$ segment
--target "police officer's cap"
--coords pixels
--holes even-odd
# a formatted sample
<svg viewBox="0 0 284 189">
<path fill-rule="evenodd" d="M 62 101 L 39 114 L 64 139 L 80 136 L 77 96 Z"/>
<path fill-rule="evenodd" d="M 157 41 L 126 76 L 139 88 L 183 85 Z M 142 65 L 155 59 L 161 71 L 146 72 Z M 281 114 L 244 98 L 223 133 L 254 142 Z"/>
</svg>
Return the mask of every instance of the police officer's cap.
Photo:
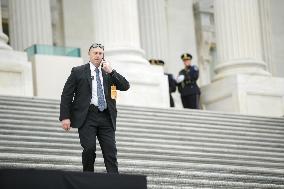
<svg viewBox="0 0 284 189">
<path fill-rule="evenodd" d="M 150 58 L 149 63 L 152 65 L 164 65 L 165 64 L 163 60 L 151 59 Z"/>
<path fill-rule="evenodd" d="M 155 59 L 150 59 L 149 62 L 151 65 L 156 65 L 157 64 L 157 60 Z"/>
<path fill-rule="evenodd" d="M 160 65 L 164 65 L 165 64 L 163 60 L 158 60 L 158 64 Z"/>
<path fill-rule="evenodd" d="M 188 53 L 185 53 L 181 55 L 181 59 L 184 60 L 191 60 L 192 59 L 192 55 Z"/>
</svg>

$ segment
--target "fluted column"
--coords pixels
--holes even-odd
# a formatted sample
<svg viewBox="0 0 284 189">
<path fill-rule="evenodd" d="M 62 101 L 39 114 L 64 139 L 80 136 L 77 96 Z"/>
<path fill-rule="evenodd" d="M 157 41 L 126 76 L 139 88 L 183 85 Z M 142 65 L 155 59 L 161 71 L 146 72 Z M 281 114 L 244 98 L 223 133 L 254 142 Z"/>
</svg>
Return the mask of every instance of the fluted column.
<svg viewBox="0 0 284 189">
<path fill-rule="evenodd" d="M 272 29 L 271 22 L 271 5 L 270 7 L 271 1 L 265 0 L 259 0 L 259 4 L 260 14 L 259 12 L 260 18 L 261 30 L 263 53 L 263 58 L 267 65 L 268 69 L 268 71 L 272 73 L 272 74 L 275 72 L 274 67 L 272 61 L 272 48 L 271 27 Z"/>
<path fill-rule="evenodd" d="M 138 10 L 138 4 L 137 0 L 93 0 L 94 26 L 94 36 L 96 42 L 102 42 L 105 46 L 105 57 L 106 61 L 109 61 L 116 70 L 127 78 L 131 86 L 131 90 L 118 94 L 118 102 L 127 105 L 132 105 L 158 107 L 169 107 L 169 100 L 167 79 L 164 75 L 162 68 L 154 68 L 150 65 L 145 57 L 145 52 L 141 49 Z M 145 89 L 151 92 L 145 93 Z"/>
<path fill-rule="evenodd" d="M 142 0 L 138 1 L 139 13 L 140 24 L 141 38 L 141 45 L 143 50 L 144 48 L 146 55 L 147 59 L 156 58 L 161 59 L 167 61 L 168 47 L 168 41 L 166 16 L 165 7 L 165 0 Z"/>
<path fill-rule="evenodd" d="M 241 73 L 264 75 L 270 75 L 266 70 L 266 64 L 263 60 L 262 53 L 262 47 L 260 25 L 258 0 L 215 0 L 214 5 L 214 9 L 216 33 L 217 52 L 219 65 L 216 66 L 215 70 L 217 74 L 215 79 L 221 78 L 230 75 L 235 75 Z"/>
<path fill-rule="evenodd" d="M 98 42 L 102 42 L 105 46 L 113 48 L 127 48 L 127 47 L 136 49 L 140 49 L 139 27 L 138 23 L 138 19 L 137 0 L 123 0 L 119 1 L 115 0 L 103 0 L 105 1 L 98 0 L 94 0 L 93 6 L 94 6 L 95 33 L 95 38 Z"/>
<path fill-rule="evenodd" d="M 5 50 L 10 50 L 12 49 L 8 44 L 7 46 L 8 38 L 3 32 L 2 21 L 1 3 L 1 0 L 0 1 L 0 49 Z"/>
<path fill-rule="evenodd" d="M 50 0 L 9 0 L 9 22 L 10 38 L 12 47 L 17 50 L 23 50 L 28 47 L 34 44 L 52 44 L 52 32 L 51 19 L 50 4 Z"/>
</svg>

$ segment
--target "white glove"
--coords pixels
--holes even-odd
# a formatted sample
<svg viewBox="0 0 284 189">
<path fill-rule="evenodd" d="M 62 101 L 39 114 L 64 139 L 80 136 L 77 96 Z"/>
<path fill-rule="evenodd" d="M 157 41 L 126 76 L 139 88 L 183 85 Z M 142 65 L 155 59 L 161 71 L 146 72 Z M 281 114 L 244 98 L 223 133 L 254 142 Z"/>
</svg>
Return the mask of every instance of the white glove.
<svg viewBox="0 0 284 189">
<path fill-rule="evenodd" d="M 184 82 L 185 76 L 183 75 L 179 75 L 176 80 L 178 82 L 176 83 L 181 83 L 183 80 Z"/>
</svg>

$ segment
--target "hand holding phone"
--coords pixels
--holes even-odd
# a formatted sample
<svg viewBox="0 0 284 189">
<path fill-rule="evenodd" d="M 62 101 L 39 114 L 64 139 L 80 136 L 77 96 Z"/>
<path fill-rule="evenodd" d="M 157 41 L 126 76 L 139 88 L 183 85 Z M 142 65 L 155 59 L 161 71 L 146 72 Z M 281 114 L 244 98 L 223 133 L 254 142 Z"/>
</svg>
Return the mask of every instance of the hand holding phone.
<svg viewBox="0 0 284 189">
<path fill-rule="evenodd" d="M 111 67 L 109 62 L 107 62 L 103 59 L 102 58 L 101 67 L 105 72 L 110 73 L 111 73 L 113 69 Z"/>
</svg>

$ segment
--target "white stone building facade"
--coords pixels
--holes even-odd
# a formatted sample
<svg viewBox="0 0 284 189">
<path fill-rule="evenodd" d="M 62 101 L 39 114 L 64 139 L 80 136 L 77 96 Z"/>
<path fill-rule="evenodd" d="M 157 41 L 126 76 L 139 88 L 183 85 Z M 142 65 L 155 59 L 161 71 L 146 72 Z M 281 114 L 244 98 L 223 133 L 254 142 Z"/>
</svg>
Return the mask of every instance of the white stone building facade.
<svg viewBox="0 0 284 189">
<path fill-rule="evenodd" d="M 34 96 L 59 99 L 63 85 L 73 66 L 88 62 L 87 50 L 92 42 L 99 42 L 105 45 L 107 61 L 111 62 L 114 68 L 127 77 L 131 84 L 131 90 L 124 93 L 119 93 L 118 104 L 157 107 L 169 107 L 168 86 L 164 71 L 176 75 L 183 67 L 180 57 L 181 53 L 189 52 L 194 56 L 193 63 L 199 66 L 200 70 L 199 84 L 202 90 L 201 101 L 202 108 L 207 110 L 224 111 L 246 114 L 273 116 L 284 116 L 284 13 L 282 9 L 284 5 L 284 1 L 271 0 L 121 0 L 11 0 L 1 0 L 0 47 L 0 95 Z M 24 50 L 35 44 L 80 48 L 82 57 L 72 57 L 36 54 L 29 58 Z M 148 60 L 152 58 L 165 60 L 165 67 L 149 65 Z M 177 108 L 181 107 L 179 94 L 175 92 L 174 97 Z"/>
</svg>

